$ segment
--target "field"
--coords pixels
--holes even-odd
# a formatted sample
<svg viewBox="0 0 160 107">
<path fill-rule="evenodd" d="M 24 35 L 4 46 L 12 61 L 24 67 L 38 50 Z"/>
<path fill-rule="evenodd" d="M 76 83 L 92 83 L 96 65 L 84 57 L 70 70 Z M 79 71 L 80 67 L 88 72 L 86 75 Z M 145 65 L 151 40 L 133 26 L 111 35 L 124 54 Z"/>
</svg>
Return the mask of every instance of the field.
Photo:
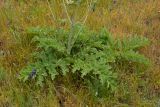
<svg viewBox="0 0 160 107">
<path fill-rule="evenodd" d="M 160 0 L 0 0 L 0 107 L 160 107 Z"/>
</svg>

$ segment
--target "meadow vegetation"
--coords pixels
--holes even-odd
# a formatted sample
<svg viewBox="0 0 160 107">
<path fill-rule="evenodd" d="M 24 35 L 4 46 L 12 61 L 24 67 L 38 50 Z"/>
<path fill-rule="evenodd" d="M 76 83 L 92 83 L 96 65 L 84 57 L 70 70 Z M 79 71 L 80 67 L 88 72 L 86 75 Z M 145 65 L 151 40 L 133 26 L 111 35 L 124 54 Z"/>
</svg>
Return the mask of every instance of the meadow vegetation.
<svg viewBox="0 0 160 107">
<path fill-rule="evenodd" d="M 160 0 L 5 0 L 0 1 L 0 106 L 5 107 L 159 107 L 160 105 Z"/>
</svg>

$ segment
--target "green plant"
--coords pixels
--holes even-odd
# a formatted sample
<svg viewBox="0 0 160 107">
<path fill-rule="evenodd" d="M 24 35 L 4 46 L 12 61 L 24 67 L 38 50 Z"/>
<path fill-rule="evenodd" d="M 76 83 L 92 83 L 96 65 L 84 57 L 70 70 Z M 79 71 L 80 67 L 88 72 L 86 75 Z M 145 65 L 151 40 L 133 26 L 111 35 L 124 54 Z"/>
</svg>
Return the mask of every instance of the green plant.
<svg viewBox="0 0 160 107">
<path fill-rule="evenodd" d="M 49 30 L 52 28 L 31 28 L 28 33 L 33 36 L 32 42 L 36 45 L 36 50 L 33 54 L 33 62 L 29 64 L 23 70 L 22 68 L 20 79 L 24 81 L 24 82 L 30 80 L 35 79 L 37 84 L 42 86 L 44 81 L 48 78 L 55 80 L 56 76 L 61 75 L 66 76 L 67 73 L 74 73 L 72 74 L 80 73 L 80 77 L 86 81 L 94 86 L 95 91 L 95 95 L 101 97 L 103 95 L 101 90 L 105 89 L 110 91 L 108 92 L 112 92 L 115 90 L 117 82 L 116 83 L 117 75 L 115 70 L 114 72 L 113 64 L 126 60 L 122 63 L 129 62 L 140 63 L 142 64 L 149 65 L 149 60 L 142 55 L 137 52 L 137 49 L 146 45 L 149 43 L 148 39 L 141 37 L 135 36 L 128 38 L 123 38 L 122 40 L 118 39 L 114 39 L 110 33 L 104 28 L 98 32 L 94 32 L 89 30 L 85 27 L 80 25 L 81 24 L 77 24 L 73 26 L 71 31 L 61 29 L 57 29 Z M 72 38 L 69 36 L 72 35 Z M 79 33 L 79 29 L 81 29 L 80 31 Z M 100 94 L 101 91 L 101 96 Z"/>
<path fill-rule="evenodd" d="M 5 73 L 3 68 L 0 66 L 0 81 L 2 81 L 6 79 L 6 73 Z"/>
</svg>

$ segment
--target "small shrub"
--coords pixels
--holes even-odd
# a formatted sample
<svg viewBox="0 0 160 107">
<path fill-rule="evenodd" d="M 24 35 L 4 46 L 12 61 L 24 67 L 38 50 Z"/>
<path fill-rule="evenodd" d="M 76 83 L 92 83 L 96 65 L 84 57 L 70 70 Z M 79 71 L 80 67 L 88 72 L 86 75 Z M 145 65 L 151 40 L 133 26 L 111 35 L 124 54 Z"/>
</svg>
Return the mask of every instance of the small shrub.
<svg viewBox="0 0 160 107">
<path fill-rule="evenodd" d="M 78 24 L 75 24 L 70 31 L 65 30 L 61 29 L 55 29 L 51 30 L 51 28 L 31 28 L 28 33 L 34 36 L 33 37 L 32 41 L 36 46 L 36 50 L 33 54 L 33 62 L 29 64 L 23 69 L 22 68 L 20 79 L 24 81 L 24 82 L 30 80 L 35 79 L 37 84 L 38 85 L 42 86 L 46 79 L 50 78 L 55 81 L 56 76 L 61 75 L 65 76 L 68 73 L 74 73 L 72 74 L 80 73 L 80 77 L 89 83 L 93 91 L 95 96 L 103 97 L 104 95 L 102 90 L 109 90 L 106 92 L 112 92 L 116 89 L 117 79 L 117 73 L 114 68 L 113 64 L 115 64 L 118 62 L 131 62 L 143 64 L 148 65 L 150 61 L 142 55 L 143 54 L 138 53 L 137 49 L 147 45 L 149 42 L 147 38 L 135 36 L 128 38 L 123 38 L 122 40 L 118 39 L 114 39 L 110 33 L 104 28 L 98 32 L 94 32 L 89 30 L 85 27 Z"/>
</svg>

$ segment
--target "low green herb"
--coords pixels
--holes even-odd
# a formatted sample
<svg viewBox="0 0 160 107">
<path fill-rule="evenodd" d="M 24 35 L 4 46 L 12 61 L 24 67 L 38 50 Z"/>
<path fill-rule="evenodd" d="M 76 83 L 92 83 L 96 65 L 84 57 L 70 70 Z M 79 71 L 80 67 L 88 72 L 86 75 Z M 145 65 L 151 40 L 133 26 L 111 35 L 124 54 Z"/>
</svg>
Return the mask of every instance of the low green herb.
<svg viewBox="0 0 160 107">
<path fill-rule="evenodd" d="M 63 30 L 65 29 L 39 28 L 32 28 L 28 30 L 28 34 L 33 35 L 32 43 L 36 44 L 36 50 L 34 54 L 33 52 L 33 57 L 34 61 L 26 66 L 23 70 L 22 68 L 20 79 L 25 82 L 30 80 L 35 79 L 38 85 L 42 86 L 46 79 L 49 78 L 52 80 L 55 80 L 56 76 L 61 75 L 66 76 L 67 73 L 80 73 L 81 78 L 91 83 L 95 90 L 95 95 L 100 97 L 102 96 L 101 91 L 103 89 L 113 92 L 116 88 L 117 82 L 117 74 L 115 70 L 113 65 L 120 61 L 132 62 L 140 64 L 148 65 L 150 63 L 148 59 L 144 56 L 142 54 L 138 53 L 138 49 L 149 44 L 148 39 L 143 37 L 134 36 L 127 38 L 120 39 L 116 38 L 116 40 L 104 27 L 98 32 L 94 32 L 89 30 L 85 27 L 80 25 L 74 25 L 71 31 Z M 81 29 L 79 33 L 79 29 Z"/>
</svg>

